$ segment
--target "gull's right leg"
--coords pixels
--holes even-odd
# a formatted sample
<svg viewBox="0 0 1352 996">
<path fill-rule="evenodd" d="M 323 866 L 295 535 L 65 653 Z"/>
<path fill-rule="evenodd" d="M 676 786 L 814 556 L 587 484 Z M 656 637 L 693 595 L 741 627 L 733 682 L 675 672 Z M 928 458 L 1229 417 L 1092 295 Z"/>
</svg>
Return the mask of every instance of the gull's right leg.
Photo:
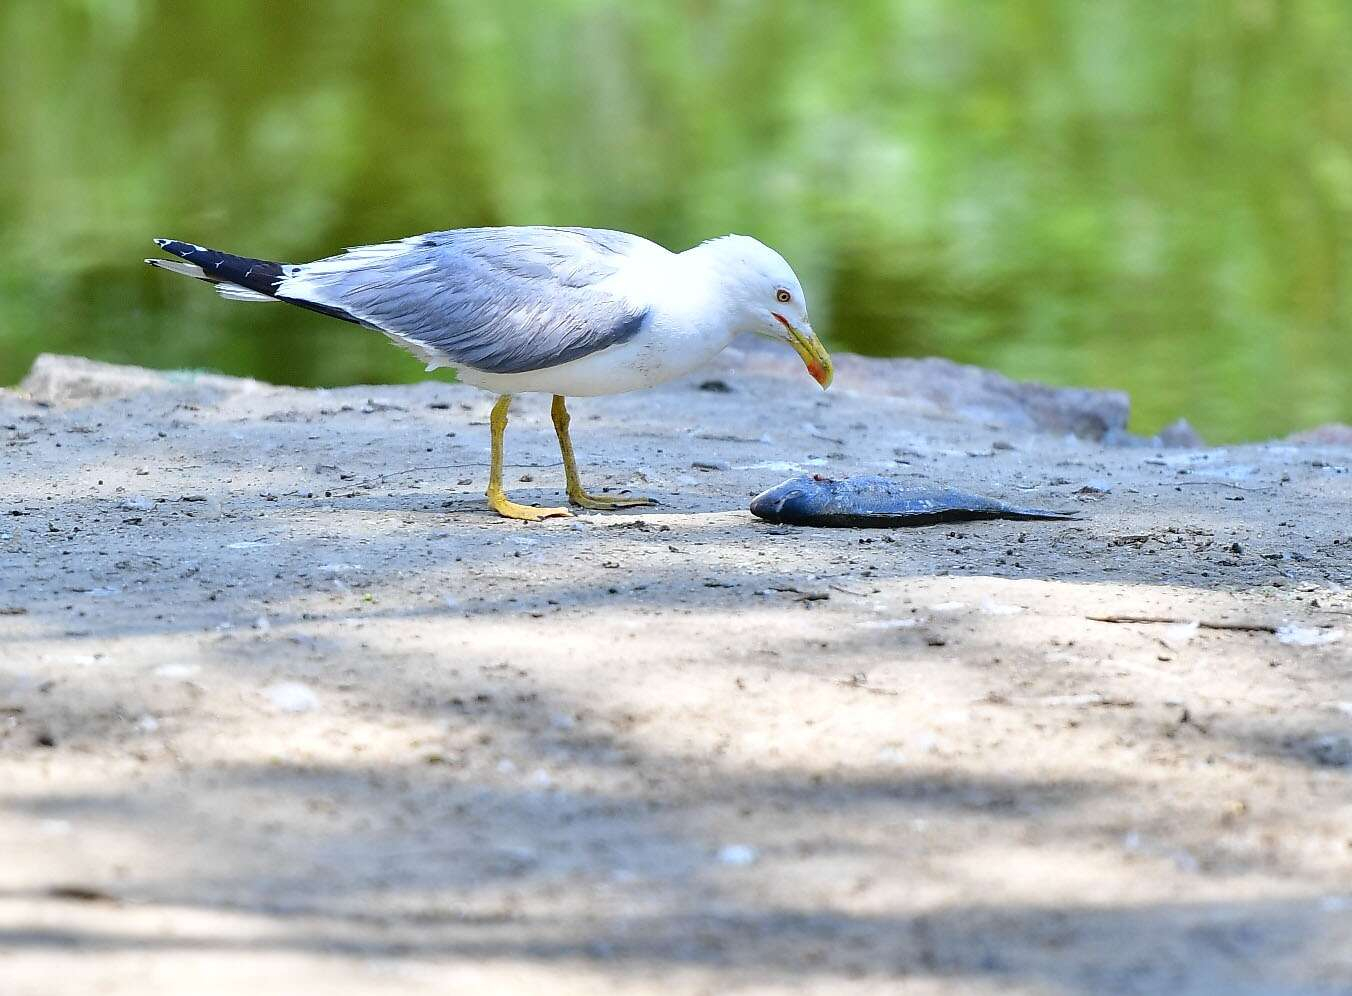
<svg viewBox="0 0 1352 996">
<path fill-rule="evenodd" d="M 570 503 L 584 508 L 599 510 L 609 510 L 656 505 L 656 501 L 645 497 L 623 498 L 588 494 L 583 488 L 579 476 L 569 430 L 570 419 L 564 396 L 554 395 L 551 412 L 564 465 L 567 491 Z"/>
</svg>

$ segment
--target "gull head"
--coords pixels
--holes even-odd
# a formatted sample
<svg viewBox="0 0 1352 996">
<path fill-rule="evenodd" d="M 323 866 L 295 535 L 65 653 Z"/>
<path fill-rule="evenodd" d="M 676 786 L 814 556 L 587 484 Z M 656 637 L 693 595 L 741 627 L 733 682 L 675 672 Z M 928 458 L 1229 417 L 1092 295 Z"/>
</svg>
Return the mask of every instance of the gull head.
<svg viewBox="0 0 1352 996">
<path fill-rule="evenodd" d="M 747 331 L 786 343 L 797 352 L 812 377 L 825 389 L 833 381 L 832 359 L 811 328 L 805 294 L 794 271 L 779 253 L 753 238 L 737 235 L 729 235 L 704 244 L 715 258 L 725 293 L 732 308 L 737 331 Z"/>
</svg>

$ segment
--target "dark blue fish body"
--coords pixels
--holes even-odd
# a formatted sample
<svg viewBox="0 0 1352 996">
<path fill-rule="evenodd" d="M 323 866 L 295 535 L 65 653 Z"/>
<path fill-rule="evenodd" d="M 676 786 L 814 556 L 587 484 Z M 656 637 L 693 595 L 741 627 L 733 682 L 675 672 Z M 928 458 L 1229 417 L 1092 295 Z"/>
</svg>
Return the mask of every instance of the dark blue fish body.
<svg viewBox="0 0 1352 996">
<path fill-rule="evenodd" d="M 1023 520 L 1061 520 L 1074 518 L 1074 513 L 1069 513 L 1016 506 L 994 499 L 950 489 L 914 489 L 875 475 L 840 479 L 804 475 L 784 482 L 754 497 L 749 508 L 753 514 L 771 523 L 831 527 L 903 527 L 995 518 Z"/>
</svg>

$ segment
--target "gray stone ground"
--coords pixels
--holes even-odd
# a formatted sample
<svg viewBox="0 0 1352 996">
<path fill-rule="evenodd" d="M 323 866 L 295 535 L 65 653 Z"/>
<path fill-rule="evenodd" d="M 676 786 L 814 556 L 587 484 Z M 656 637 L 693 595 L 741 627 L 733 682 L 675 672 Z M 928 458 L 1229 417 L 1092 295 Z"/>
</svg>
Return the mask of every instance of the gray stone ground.
<svg viewBox="0 0 1352 996">
<path fill-rule="evenodd" d="M 574 403 L 574 435 L 591 483 L 656 495 L 661 508 L 522 526 L 483 509 L 489 397 L 446 383 L 309 391 L 44 358 L 21 390 L 0 393 L 0 990 L 7 995 L 86 993 L 1129 993 L 1352 993 L 1352 448 L 1334 430 L 1305 442 L 1210 449 L 1128 445 L 1120 396 L 1040 391 L 947 364 L 848 360 L 825 396 L 784 358 L 753 351 L 698 379 L 641 395 Z M 1077 523 L 990 522 L 893 532 L 775 528 L 751 519 L 747 497 L 799 469 L 883 473 L 1082 512 Z M 557 504 L 561 477 L 544 403 L 524 398 L 507 437 L 517 498 Z M 1166 623 L 1094 621 L 1102 615 L 1164 617 Z"/>
</svg>

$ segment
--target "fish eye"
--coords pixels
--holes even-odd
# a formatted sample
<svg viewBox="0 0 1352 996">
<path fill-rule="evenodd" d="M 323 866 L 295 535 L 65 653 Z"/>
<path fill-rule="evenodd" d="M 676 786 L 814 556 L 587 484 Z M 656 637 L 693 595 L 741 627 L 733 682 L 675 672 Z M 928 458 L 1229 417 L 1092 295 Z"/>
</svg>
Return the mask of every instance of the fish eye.
<svg viewBox="0 0 1352 996">
<path fill-rule="evenodd" d="M 779 303 L 787 303 L 791 301 L 792 297 L 789 291 L 783 288 L 779 288 L 776 292 L 776 298 Z"/>
</svg>

